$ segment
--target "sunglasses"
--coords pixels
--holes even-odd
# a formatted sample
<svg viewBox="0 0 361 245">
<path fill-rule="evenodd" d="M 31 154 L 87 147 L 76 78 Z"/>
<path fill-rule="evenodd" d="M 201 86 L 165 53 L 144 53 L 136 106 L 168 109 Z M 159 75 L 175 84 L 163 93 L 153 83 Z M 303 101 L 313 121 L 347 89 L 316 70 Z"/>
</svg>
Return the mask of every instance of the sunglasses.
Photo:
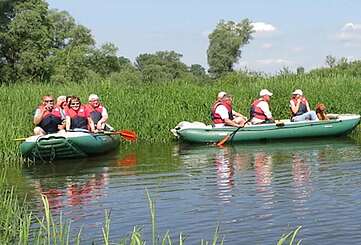
<svg viewBox="0 0 361 245">
<path fill-rule="evenodd" d="M 80 103 L 72 103 L 69 105 L 80 105 Z"/>
<path fill-rule="evenodd" d="M 52 100 L 44 100 L 45 103 L 51 103 L 55 101 Z"/>
</svg>

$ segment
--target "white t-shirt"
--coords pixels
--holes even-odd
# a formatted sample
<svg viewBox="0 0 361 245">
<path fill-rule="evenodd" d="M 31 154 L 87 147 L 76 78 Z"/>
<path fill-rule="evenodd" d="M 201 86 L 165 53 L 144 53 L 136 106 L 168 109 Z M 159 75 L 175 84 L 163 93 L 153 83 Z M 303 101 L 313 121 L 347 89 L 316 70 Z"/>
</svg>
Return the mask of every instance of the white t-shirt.
<svg viewBox="0 0 361 245">
<path fill-rule="evenodd" d="M 225 120 L 223 119 L 228 119 L 229 117 L 228 111 L 226 107 L 224 105 L 220 105 L 216 107 L 215 113 L 219 114 L 222 119 Z M 226 125 L 224 123 L 220 123 L 218 124 L 214 124 L 215 127 L 222 127 Z"/>
</svg>

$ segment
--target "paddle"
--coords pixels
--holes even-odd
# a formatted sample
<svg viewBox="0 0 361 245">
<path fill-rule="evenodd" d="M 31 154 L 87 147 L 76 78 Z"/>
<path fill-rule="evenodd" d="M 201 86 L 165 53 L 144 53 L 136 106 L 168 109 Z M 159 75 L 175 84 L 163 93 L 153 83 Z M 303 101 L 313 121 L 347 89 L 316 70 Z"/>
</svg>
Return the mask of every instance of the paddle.
<svg viewBox="0 0 361 245">
<path fill-rule="evenodd" d="M 137 135 L 134 131 L 126 130 L 119 130 L 115 131 L 106 131 L 102 133 L 109 135 L 114 135 L 118 134 L 122 136 L 125 139 L 131 141 L 135 141 L 137 139 Z"/>
<path fill-rule="evenodd" d="M 226 141 L 227 142 L 230 139 L 237 133 L 239 129 L 243 128 L 246 123 L 243 126 L 237 127 L 238 128 L 231 133 L 227 135 L 220 141 L 216 144 L 218 147 L 222 147 Z"/>
<path fill-rule="evenodd" d="M 27 139 L 26 137 L 22 137 L 24 138 L 20 138 L 12 139 L 15 141 L 23 141 Z"/>
</svg>

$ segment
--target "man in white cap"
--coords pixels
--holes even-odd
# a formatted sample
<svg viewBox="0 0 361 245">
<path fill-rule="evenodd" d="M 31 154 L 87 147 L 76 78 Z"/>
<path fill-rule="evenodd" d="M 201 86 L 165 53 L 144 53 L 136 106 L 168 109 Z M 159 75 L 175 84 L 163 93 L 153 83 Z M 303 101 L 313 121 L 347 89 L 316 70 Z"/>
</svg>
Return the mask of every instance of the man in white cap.
<svg viewBox="0 0 361 245">
<path fill-rule="evenodd" d="M 292 119 L 291 120 L 295 122 L 309 120 L 313 121 L 317 121 L 320 119 L 318 119 L 315 111 L 311 111 L 310 108 L 308 100 L 304 97 L 302 90 L 298 89 L 297 89 L 292 93 L 292 97 L 290 101 L 290 107 L 292 115 Z"/>
<path fill-rule="evenodd" d="M 211 108 L 211 118 L 215 127 L 222 127 L 226 125 L 231 126 L 240 127 L 238 126 L 243 126 L 244 124 L 247 120 L 247 118 L 241 114 L 233 110 L 232 105 L 232 96 L 228 95 L 226 92 L 222 91 L 220 92 L 219 92 L 217 96 L 217 100 L 213 104 Z"/>
<path fill-rule="evenodd" d="M 235 127 L 243 127 L 247 119 L 244 119 L 242 115 L 238 113 L 233 111 L 232 106 L 232 98 L 229 94 L 225 94 L 222 98 L 218 99 L 212 106 L 211 111 L 211 117 L 214 127 L 234 126 Z M 240 115 L 241 116 L 236 116 L 236 115 Z"/>
<path fill-rule="evenodd" d="M 106 109 L 100 102 L 100 101 L 99 97 L 95 94 L 90 94 L 89 99 L 89 103 L 87 106 L 90 112 L 90 116 L 94 123 L 95 128 L 98 130 L 105 130 L 107 125 L 106 124 L 106 123 L 108 119 L 108 114 Z"/>
<path fill-rule="evenodd" d="M 274 121 L 272 117 L 272 114 L 269 107 L 269 102 L 273 93 L 266 89 L 262 89 L 259 94 L 260 96 L 261 97 L 252 102 L 250 114 L 252 124 L 273 123 L 274 123 Z"/>
</svg>

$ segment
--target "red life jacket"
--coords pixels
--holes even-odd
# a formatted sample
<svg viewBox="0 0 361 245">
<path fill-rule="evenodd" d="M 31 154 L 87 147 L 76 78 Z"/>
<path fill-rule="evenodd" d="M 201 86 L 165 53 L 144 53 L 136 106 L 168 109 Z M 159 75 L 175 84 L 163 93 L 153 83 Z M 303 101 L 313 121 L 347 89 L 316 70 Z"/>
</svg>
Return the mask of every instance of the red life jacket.
<svg viewBox="0 0 361 245">
<path fill-rule="evenodd" d="M 95 108 L 93 107 L 89 104 L 87 105 L 88 111 L 89 109 L 90 116 L 96 125 L 98 122 L 102 117 L 103 109 L 104 108 L 100 103 L 99 106 Z"/>
<path fill-rule="evenodd" d="M 267 117 L 263 111 L 259 106 L 258 108 L 258 104 L 264 100 L 260 99 L 257 99 L 252 103 L 250 111 L 250 118 L 256 118 L 262 120 L 266 120 L 267 118 Z"/>
<path fill-rule="evenodd" d="M 228 112 L 229 119 L 232 120 L 233 120 L 232 108 L 231 104 L 224 102 L 226 101 L 220 101 L 218 100 L 212 105 L 211 110 L 211 118 L 214 124 L 219 124 L 224 123 L 224 118 L 223 120 L 219 114 L 215 112 L 218 106 L 221 105 L 225 106 Z"/>
<path fill-rule="evenodd" d="M 300 103 L 298 111 L 295 114 L 292 110 L 292 109 L 291 107 L 292 116 L 295 117 L 293 116 L 298 116 L 303 114 L 307 112 L 308 112 L 307 107 L 308 102 L 306 98 L 302 98 Z M 297 100 L 298 99 L 294 98 L 292 100 L 295 106 L 296 104 L 297 106 Z"/>
<path fill-rule="evenodd" d="M 58 107 L 54 107 L 51 111 L 46 110 L 43 114 L 42 120 L 40 122 L 37 126 L 41 127 L 46 133 L 54 133 L 58 132 L 58 124 L 59 126 L 62 122 L 62 116 L 59 108 Z M 39 106 L 39 108 L 40 110 L 42 106 Z"/>
<path fill-rule="evenodd" d="M 80 128 L 84 129 L 88 129 L 88 122 L 89 112 L 87 108 L 85 106 L 81 105 L 79 109 L 76 111 L 71 108 L 68 108 L 66 113 L 71 119 L 71 124 L 70 129 Z"/>
</svg>

